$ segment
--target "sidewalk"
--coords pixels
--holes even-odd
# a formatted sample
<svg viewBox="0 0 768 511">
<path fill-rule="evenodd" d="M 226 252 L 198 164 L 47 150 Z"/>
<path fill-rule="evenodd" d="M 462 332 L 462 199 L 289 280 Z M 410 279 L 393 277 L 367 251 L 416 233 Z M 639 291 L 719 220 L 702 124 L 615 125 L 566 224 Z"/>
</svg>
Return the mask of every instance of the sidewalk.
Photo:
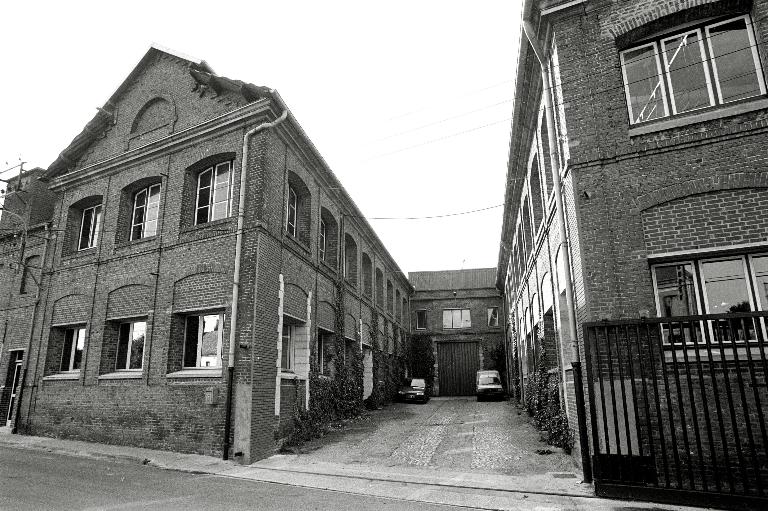
<svg viewBox="0 0 768 511">
<path fill-rule="evenodd" d="M 591 485 L 581 484 L 578 479 L 558 477 L 559 473 L 525 477 L 411 468 L 362 465 L 358 466 L 329 463 L 299 463 L 295 455 L 277 455 L 248 466 L 207 456 L 169 452 L 149 449 L 0 433 L 0 446 L 44 451 L 68 455 L 139 463 L 164 469 L 304 487 L 403 500 L 495 510 L 529 509 L 550 510 L 569 509 L 590 511 L 651 510 L 691 510 L 695 508 L 603 499 L 593 496 Z"/>
</svg>

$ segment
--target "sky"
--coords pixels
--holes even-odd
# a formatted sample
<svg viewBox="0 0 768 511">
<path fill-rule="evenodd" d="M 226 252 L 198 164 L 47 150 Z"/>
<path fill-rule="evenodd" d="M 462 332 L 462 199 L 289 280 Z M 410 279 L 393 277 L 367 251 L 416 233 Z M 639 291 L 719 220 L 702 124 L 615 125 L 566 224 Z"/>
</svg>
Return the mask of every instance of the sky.
<svg viewBox="0 0 768 511">
<path fill-rule="evenodd" d="M 69 1 L 63 2 L 6 2 L 1 9 L 0 45 L 5 77 L 0 84 L 0 172 L 24 160 L 26 168 L 49 166 L 113 93 L 153 43 L 206 61 L 217 74 L 277 89 L 294 115 L 404 272 L 497 266 L 522 0 L 468 2 L 420 0 L 379 2 L 339 1 L 164 2 L 138 0 L 112 8 L 107 2 Z M 429 219 L 385 220 L 376 218 L 436 216 L 485 209 L 477 213 Z M 0 173 L 6 178 L 19 170 Z"/>
</svg>

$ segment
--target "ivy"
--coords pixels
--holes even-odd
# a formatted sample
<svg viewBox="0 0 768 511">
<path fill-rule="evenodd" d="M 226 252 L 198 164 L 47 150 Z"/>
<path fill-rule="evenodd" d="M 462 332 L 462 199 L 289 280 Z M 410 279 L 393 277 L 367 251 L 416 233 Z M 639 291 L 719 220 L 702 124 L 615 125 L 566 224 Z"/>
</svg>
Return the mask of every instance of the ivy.
<svg viewBox="0 0 768 511">
<path fill-rule="evenodd" d="M 574 444 L 574 436 L 569 424 L 567 417 L 560 405 L 560 381 L 559 372 L 553 375 L 548 372 L 544 362 L 544 349 L 543 345 L 538 355 L 538 370 L 528 377 L 525 388 L 525 406 L 527 411 L 533 418 L 534 425 L 540 430 L 546 433 L 545 438 L 548 444 L 561 448 L 570 455 Z"/>
</svg>

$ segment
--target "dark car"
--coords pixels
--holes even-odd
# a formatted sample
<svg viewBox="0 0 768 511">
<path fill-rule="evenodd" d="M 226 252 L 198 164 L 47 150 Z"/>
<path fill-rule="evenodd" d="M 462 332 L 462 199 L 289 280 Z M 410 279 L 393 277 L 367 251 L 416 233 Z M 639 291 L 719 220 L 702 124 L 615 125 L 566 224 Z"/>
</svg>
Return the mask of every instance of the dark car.
<svg viewBox="0 0 768 511">
<path fill-rule="evenodd" d="M 501 383 L 499 372 L 494 370 L 477 371 L 477 380 L 476 393 L 478 401 L 488 398 L 499 399 L 503 399 L 505 394 L 504 390 Z"/>
<path fill-rule="evenodd" d="M 426 388 L 426 383 L 424 379 L 414 378 L 411 379 L 407 379 L 398 391 L 398 400 L 405 402 L 417 402 L 426 403 L 429 399 L 429 394 Z"/>
</svg>

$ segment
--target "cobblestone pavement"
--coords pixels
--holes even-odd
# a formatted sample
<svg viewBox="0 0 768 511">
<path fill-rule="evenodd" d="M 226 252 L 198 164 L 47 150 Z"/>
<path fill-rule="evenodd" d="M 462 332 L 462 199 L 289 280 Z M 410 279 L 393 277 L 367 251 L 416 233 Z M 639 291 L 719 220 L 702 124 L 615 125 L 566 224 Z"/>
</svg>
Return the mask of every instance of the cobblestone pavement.
<svg viewBox="0 0 768 511">
<path fill-rule="evenodd" d="M 509 402 L 478 402 L 473 398 L 433 398 L 425 405 L 399 403 L 371 413 L 340 431 L 305 445 L 298 454 L 307 462 L 322 462 L 420 467 L 464 471 L 474 471 L 510 475 L 526 475 L 558 472 L 564 477 L 575 477 L 579 472 L 572 457 L 539 441 L 539 434 L 528 422 L 527 417 Z M 551 454 L 536 454 L 541 449 L 550 450 Z"/>
</svg>

